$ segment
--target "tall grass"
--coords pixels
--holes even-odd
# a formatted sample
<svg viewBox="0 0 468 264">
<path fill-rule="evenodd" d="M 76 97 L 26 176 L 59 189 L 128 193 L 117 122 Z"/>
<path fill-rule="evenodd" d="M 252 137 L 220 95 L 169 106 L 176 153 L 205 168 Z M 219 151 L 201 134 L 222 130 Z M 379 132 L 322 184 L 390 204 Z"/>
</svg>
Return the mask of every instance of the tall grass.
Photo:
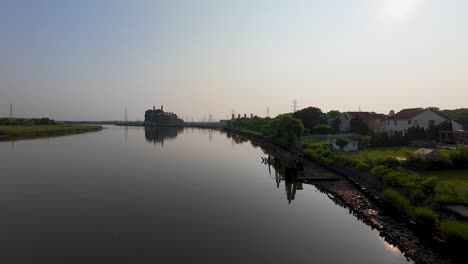
<svg viewBox="0 0 468 264">
<path fill-rule="evenodd" d="M 402 195 L 393 189 L 388 188 L 384 190 L 383 194 L 383 198 L 387 201 L 393 204 L 397 207 L 403 210 L 409 214 L 411 214 L 412 210 L 412 206 L 409 200 L 407 199 Z"/>
<path fill-rule="evenodd" d="M 413 213 L 416 220 L 418 220 L 418 221 L 428 225 L 435 225 L 437 222 L 439 217 L 438 214 L 431 210 L 427 208 L 419 207 L 415 208 L 414 207 Z"/>
<path fill-rule="evenodd" d="M 13 136 L 22 136 L 39 135 L 59 133 L 77 132 L 81 132 L 92 131 L 97 130 L 101 128 L 100 126 L 94 126 L 82 125 L 84 126 L 76 125 L 32 125 L 30 126 L 0 126 L 0 135 Z"/>
<path fill-rule="evenodd" d="M 461 242 L 464 243 L 468 243 L 468 223 L 465 223 L 452 220 L 444 221 L 441 225 L 441 231 L 444 236 L 449 242 L 453 242 L 457 243 Z"/>
</svg>

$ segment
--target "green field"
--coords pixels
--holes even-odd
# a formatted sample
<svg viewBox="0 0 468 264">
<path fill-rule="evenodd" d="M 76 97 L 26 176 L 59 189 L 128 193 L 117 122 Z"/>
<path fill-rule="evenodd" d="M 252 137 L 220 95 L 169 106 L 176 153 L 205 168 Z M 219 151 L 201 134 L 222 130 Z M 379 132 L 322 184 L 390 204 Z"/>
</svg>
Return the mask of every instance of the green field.
<svg viewBox="0 0 468 264">
<path fill-rule="evenodd" d="M 98 130 L 102 128 L 101 126 L 77 125 L 32 125 L 28 126 L 0 126 L 0 135 L 7 137 L 35 136 L 48 135 L 70 133 L 78 133 L 83 132 L 94 131 Z"/>
<path fill-rule="evenodd" d="M 380 148 L 370 148 L 362 150 L 350 152 L 343 153 L 341 154 L 349 157 L 363 160 L 367 160 L 384 159 L 392 157 L 405 157 L 407 152 L 413 152 L 418 148 L 410 147 L 384 147 Z"/>
<path fill-rule="evenodd" d="M 417 150 L 419 148 L 411 147 L 383 147 L 379 148 L 370 148 L 362 150 L 350 152 L 343 153 L 340 155 L 344 155 L 348 157 L 353 158 L 364 160 L 368 160 L 383 159 L 394 157 L 406 157 L 406 153 L 410 152 L 411 153 Z M 436 149 L 444 155 L 449 155 L 451 150 L 443 149 Z"/>
<path fill-rule="evenodd" d="M 302 139 L 301 142 L 302 144 L 310 146 L 318 146 L 328 144 L 332 142 L 332 139 L 328 138 L 310 138 L 306 139 Z"/>
<path fill-rule="evenodd" d="M 443 171 L 432 171 L 428 172 L 428 175 L 434 176 L 438 177 L 440 181 L 459 187 L 468 189 L 468 170 L 447 170 Z"/>
</svg>

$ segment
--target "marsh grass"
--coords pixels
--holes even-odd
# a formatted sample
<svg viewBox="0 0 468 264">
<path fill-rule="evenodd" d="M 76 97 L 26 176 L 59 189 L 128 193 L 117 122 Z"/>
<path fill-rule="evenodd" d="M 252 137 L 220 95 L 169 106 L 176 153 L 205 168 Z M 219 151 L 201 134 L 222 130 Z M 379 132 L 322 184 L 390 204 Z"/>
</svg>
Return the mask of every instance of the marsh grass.
<svg viewBox="0 0 468 264">
<path fill-rule="evenodd" d="M 0 126 L 0 135 L 8 137 L 34 136 L 37 135 L 49 135 L 67 133 L 76 133 L 83 132 L 94 131 L 98 130 L 102 128 L 101 126 L 79 125 L 31 125 L 29 126 Z"/>
</svg>

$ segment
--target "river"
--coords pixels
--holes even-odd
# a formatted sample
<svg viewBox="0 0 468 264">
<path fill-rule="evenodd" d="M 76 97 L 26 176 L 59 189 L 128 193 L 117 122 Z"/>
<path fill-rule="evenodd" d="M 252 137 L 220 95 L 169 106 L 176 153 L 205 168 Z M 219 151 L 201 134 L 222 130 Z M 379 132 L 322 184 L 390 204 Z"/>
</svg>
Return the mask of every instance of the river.
<svg viewBox="0 0 468 264">
<path fill-rule="evenodd" d="M 109 127 L 101 131 L 60 137 L 0 143 L 0 263 L 317 263 L 409 263 L 399 250 L 386 242 L 373 230 L 312 185 L 297 184 L 295 195 L 287 195 L 285 182 L 276 183 L 274 170 L 270 173 L 267 166 L 261 163 L 261 158 L 266 156 L 261 148 L 248 141 L 241 141 L 218 131 L 188 128 L 148 129 L 141 127 Z"/>
</svg>

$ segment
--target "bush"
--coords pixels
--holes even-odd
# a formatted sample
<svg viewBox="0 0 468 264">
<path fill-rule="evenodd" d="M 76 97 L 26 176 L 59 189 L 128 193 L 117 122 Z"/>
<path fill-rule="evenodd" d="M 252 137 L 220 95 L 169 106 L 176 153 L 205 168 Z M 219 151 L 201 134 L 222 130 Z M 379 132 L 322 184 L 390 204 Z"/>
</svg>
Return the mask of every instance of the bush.
<svg viewBox="0 0 468 264">
<path fill-rule="evenodd" d="M 435 197 L 436 201 L 441 203 L 444 204 L 464 204 L 465 193 L 464 189 L 444 182 L 438 182 L 438 183 L 435 189 L 435 193 L 436 193 Z"/>
<path fill-rule="evenodd" d="M 451 152 L 449 157 L 454 167 L 458 169 L 463 169 L 468 168 L 468 147 L 458 147 L 457 149 Z"/>
<path fill-rule="evenodd" d="M 314 126 L 311 131 L 314 134 L 328 134 L 332 133 L 333 129 L 331 126 L 323 124 L 319 124 L 319 125 Z"/>
<path fill-rule="evenodd" d="M 424 190 L 426 193 L 430 193 L 434 192 L 436 188 L 439 181 L 437 177 L 433 176 L 429 176 L 431 177 L 427 177 L 422 183 Z"/>
<path fill-rule="evenodd" d="M 366 171 L 370 170 L 371 166 L 367 163 L 362 161 L 357 161 L 356 163 L 355 161 L 354 167 L 359 170 L 362 171 Z"/>
<path fill-rule="evenodd" d="M 335 140 L 335 144 L 340 147 L 341 150 L 343 150 L 345 146 L 346 147 L 349 143 L 349 140 L 345 138 L 338 138 Z"/>
<path fill-rule="evenodd" d="M 408 213 L 411 213 L 412 209 L 412 206 L 409 200 L 406 199 L 406 198 L 396 191 L 388 188 L 384 190 L 383 194 L 383 198 L 397 207 L 403 210 Z"/>
<path fill-rule="evenodd" d="M 442 233 L 447 240 L 447 241 L 451 242 L 460 243 L 460 242 L 465 244 L 468 243 L 468 223 L 459 222 L 457 221 L 450 220 L 443 222 L 440 227 Z"/>
<path fill-rule="evenodd" d="M 431 210 L 426 208 L 420 207 L 416 207 L 413 212 L 416 220 L 428 225 L 435 225 L 438 219 L 438 214 Z"/>
<path fill-rule="evenodd" d="M 320 157 L 319 161 L 323 164 L 326 165 L 330 165 L 332 162 L 332 160 L 328 158 L 324 157 Z"/>
<path fill-rule="evenodd" d="M 381 165 L 385 165 L 391 167 L 399 166 L 400 165 L 400 161 L 393 157 L 389 157 L 381 161 L 380 162 Z"/>
<path fill-rule="evenodd" d="M 304 155 L 308 158 L 313 161 L 318 161 L 319 157 L 320 156 L 316 153 L 317 152 L 311 149 L 307 149 L 305 150 L 304 151 Z"/>
<path fill-rule="evenodd" d="M 371 171 L 372 174 L 374 175 L 382 178 L 382 177 L 387 174 L 392 170 L 388 167 L 383 165 L 377 165 L 379 166 L 375 166 Z"/>
</svg>

